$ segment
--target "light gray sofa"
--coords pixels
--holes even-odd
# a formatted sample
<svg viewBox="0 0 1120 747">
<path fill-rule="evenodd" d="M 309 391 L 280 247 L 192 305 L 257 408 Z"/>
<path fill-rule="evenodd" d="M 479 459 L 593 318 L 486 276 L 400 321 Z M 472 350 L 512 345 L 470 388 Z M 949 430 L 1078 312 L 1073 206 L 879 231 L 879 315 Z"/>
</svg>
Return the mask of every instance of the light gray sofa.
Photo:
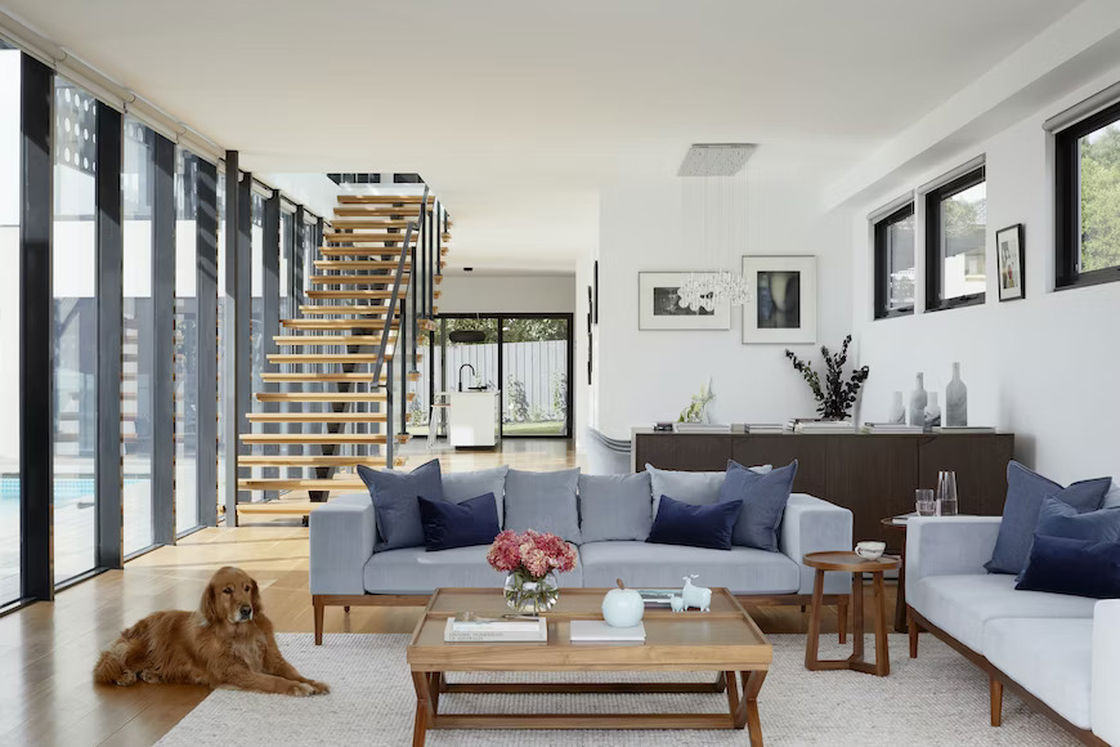
<svg viewBox="0 0 1120 747">
<path fill-rule="evenodd" d="M 610 587 L 619 576 L 635 587 L 680 587 L 684 575 L 700 573 L 698 583 L 713 587 L 726 587 L 734 594 L 755 597 L 758 602 L 806 604 L 812 592 L 813 572 L 799 562 L 804 554 L 814 551 L 848 549 L 852 546 L 852 512 L 807 494 L 791 494 L 780 526 L 779 553 L 737 546 L 729 551 L 622 540 L 579 543 L 576 569 L 560 576 L 562 587 Z M 505 576 L 489 567 L 485 558 L 488 544 L 431 552 L 420 546 L 375 552 L 375 513 L 369 494 L 341 495 L 314 509 L 310 516 L 310 585 L 315 613 L 316 643 L 321 643 L 324 607 L 369 604 L 422 604 L 437 587 L 501 587 Z M 848 574 L 827 574 L 825 581 L 826 602 L 845 608 L 850 584 Z M 511 495 L 504 495 L 505 515 L 509 515 Z"/>
<path fill-rule="evenodd" d="M 991 724 L 997 727 L 1001 721 L 1002 687 L 1009 686 L 1086 743 L 1120 744 L 1120 600 L 1103 601 L 1068 595 L 1015 590 L 1016 577 L 1009 574 L 988 574 L 983 566 L 991 559 L 1002 517 L 914 517 L 907 524 L 906 596 L 910 623 L 910 655 L 917 656 L 918 631 L 927 630 L 942 638 L 989 674 L 991 685 Z"/>
</svg>

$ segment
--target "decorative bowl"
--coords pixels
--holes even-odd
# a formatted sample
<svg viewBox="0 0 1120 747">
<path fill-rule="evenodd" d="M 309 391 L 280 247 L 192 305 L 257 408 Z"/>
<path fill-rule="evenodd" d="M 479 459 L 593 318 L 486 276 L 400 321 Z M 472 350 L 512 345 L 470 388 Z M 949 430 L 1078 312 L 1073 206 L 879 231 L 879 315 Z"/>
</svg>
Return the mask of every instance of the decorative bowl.
<svg viewBox="0 0 1120 747">
<path fill-rule="evenodd" d="M 882 556 L 886 548 L 886 543 L 881 541 L 862 541 L 857 543 L 854 549 L 855 553 L 866 560 L 877 560 Z"/>
</svg>

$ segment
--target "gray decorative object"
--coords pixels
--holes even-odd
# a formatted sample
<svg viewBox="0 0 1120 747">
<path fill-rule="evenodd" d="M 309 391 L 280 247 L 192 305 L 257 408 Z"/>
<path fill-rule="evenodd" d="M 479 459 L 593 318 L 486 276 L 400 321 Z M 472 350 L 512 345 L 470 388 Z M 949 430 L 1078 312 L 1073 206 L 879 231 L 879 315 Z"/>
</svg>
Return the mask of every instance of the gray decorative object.
<svg viewBox="0 0 1120 747">
<path fill-rule="evenodd" d="M 945 425 L 952 427 L 963 427 L 968 425 L 967 410 L 967 388 L 960 377 L 960 362 L 953 362 L 953 376 L 946 389 Z"/>
<path fill-rule="evenodd" d="M 888 422 L 892 424 L 906 424 L 906 410 L 903 401 L 903 393 L 900 391 L 893 391 L 892 402 L 888 418 Z"/>
<path fill-rule="evenodd" d="M 924 387 L 924 374 L 919 372 L 916 376 L 916 382 L 915 389 L 911 392 L 909 404 L 909 424 L 912 425 L 924 426 L 924 411 L 928 401 L 927 393 Z"/>
<path fill-rule="evenodd" d="M 941 409 L 938 402 L 938 392 L 930 392 L 928 395 L 928 403 L 924 411 L 924 426 L 927 428 L 937 427 L 941 425 Z"/>
</svg>

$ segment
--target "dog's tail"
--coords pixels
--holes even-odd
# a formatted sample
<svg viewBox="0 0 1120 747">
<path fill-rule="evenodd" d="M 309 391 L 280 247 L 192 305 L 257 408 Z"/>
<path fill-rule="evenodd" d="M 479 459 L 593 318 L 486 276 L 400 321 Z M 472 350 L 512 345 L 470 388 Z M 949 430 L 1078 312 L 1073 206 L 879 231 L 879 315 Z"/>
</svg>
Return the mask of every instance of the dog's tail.
<svg viewBox="0 0 1120 747">
<path fill-rule="evenodd" d="M 123 664 L 119 655 L 114 647 L 108 650 L 102 652 L 93 672 L 95 683 L 102 684 L 115 684 L 121 679 L 124 672 Z"/>
</svg>

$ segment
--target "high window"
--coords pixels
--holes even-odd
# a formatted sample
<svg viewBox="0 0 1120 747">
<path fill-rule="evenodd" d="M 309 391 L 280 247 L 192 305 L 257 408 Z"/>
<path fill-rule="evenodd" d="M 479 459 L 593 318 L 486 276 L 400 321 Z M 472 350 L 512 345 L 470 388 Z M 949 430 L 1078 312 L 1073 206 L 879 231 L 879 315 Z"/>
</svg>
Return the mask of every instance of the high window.
<svg viewBox="0 0 1120 747">
<path fill-rule="evenodd" d="M 927 286 L 926 309 L 933 310 L 983 303 L 986 289 L 986 192 L 985 169 L 981 166 L 926 193 L 926 264 Z"/>
<path fill-rule="evenodd" d="M 7 426 L 0 430 L 0 607 L 21 597 L 20 572 L 21 520 L 20 431 L 19 427 L 21 410 L 19 357 L 15 352 L 20 350 L 20 180 L 21 172 L 20 141 L 21 53 L 0 43 L 0 100 L 3 112 L 0 116 L 0 259 L 8 270 L 0 275 L 0 350 L 6 351 L 0 370 L 0 420 Z"/>
<path fill-rule="evenodd" d="M 175 531 L 181 533 L 199 525 L 198 458 L 199 445 L 198 428 L 199 389 L 198 368 L 199 342 L 198 322 L 199 300 L 197 289 L 198 239 L 197 228 L 198 206 L 198 160 L 190 153 L 179 147 L 176 154 L 175 190 L 176 210 L 176 255 L 174 324 L 175 360 L 174 364 L 175 428 Z"/>
<path fill-rule="evenodd" d="M 912 313 L 914 309 L 915 281 L 915 259 L 914 204 L 911 202 L 874 223 L 875 318 L 882 318 Z"/>
<path fill-rule="evenodd" d="M 1062 287 L 1120 280 L 1120 104 L 1115 104 L 1057 133 L 1056 137 L 1057 261 L 1056 285 Z"/>
</svg>

